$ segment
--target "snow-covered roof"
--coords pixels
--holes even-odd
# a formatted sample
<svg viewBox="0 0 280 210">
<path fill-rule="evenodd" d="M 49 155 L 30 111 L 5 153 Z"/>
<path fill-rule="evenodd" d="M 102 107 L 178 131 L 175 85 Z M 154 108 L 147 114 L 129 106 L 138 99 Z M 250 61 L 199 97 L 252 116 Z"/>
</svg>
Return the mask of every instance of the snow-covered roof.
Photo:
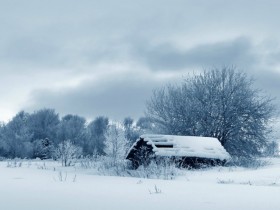
<svg viewBox="0 0 280 210">
<path fill-rule="evenodd" d="M 172 156 L 197 157 L 213 159 L 227 160 L 230 159 L 230 155 L 224 148 L 221 144 L 218 139 L 209 137 L 185 136 L 163 135 L 150 135 L 146 134 L 139 137 L 148 143 L 147 144 L 152 146 L 154 151 L 157 156 Z"/>
</svg>

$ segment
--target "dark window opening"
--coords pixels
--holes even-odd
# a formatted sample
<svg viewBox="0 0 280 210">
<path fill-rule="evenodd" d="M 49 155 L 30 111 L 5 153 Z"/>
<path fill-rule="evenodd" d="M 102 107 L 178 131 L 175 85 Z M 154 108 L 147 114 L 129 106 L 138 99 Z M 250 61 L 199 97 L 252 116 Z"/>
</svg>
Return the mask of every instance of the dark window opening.
<svg viewBox="0 0 280 210">
<path fill-rule="evenodd" d="M 173 144 L 169 144 L 171 145 L 154 145 L 158 148 L 173 148 Z"/>
</svg>

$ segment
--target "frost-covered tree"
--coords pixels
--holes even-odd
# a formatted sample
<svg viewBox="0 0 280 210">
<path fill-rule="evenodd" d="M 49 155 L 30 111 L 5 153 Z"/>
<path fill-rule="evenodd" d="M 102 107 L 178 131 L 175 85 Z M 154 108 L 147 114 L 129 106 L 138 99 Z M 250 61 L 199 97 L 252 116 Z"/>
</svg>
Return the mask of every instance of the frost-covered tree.
<svg viewBox="0 0 280 210">
<path fill-rule="evenodd" d="M 132 136 L 133 124 L 133 119 L 130 117 L 126 117 L 123 121 L 123 123 L 125 131 L 125 135 L 128 140 L 131 140 Z"/>
<path fill-rule="evenodd" d="M 56 151 L 57 157 L 61 160 L 62 166 L 70 166 L 73 160 L 74 160 L 79 157 L 82 153 L 82 151 L 81 147 L 75 145 L 69 140 L 65 141 L 64 141 L 60 143 L 59 143 L 58 147 Z"/>
<path fill-rule="evenodd" d="M 122 126 L 121 126 L 117 124 L 116 124 L 109 125 L 109 126 L 105 136 L 105 150 L 106 156 L 110 158 L 112 166 L 116 166 L 117 165 L 119 161 L 123 161 L 127 152 L 129 146 L 129 142 L 127 138 L 125 136 L 125 132 Z"/>
<path fill-rule="evenodd" d="M 55 154 L 54 155 L 55 150 L 54 147 L 53 142 L 47 138 L 45 139 L 39 139 L 32 142 L 33 148 L 33 158 L 47 159 L 52 158 Z"/>
<path fill-rule="evenodd" d="M 29 120 L 28 118 L 28 123 L 30 131 L 33 133 L 32 141 L 44 139 L 48 138 L 49 140 L 53 142 L 58 143 L 56 137 L 56 130 L 59 123 L 59 115 L 52 109 L 42 109 L 37 111 L 36 111 L 30 115 Z"/>
<path fill-rule="evenodd" d="M 109 119 L 106 117 L 101 116 L 99 117 L 98 117 L 87 126 L 87 133 L 86 142 L 84 147 L 84 151 L 88 154 L 91 154 L 104 155 L 104 149 L 105 145 L 104 144 L 105 138 L 105 134 L 107 130 L 109 122 Z"/>
<path fill-rule="evenodd" d="M 137 128 L 134 124 L 134 120 L 130 117 L 126 117 L 123 121 L 124 130 L 126 139 L 129 141 L 130 145 L 131 145 L 136 141 L 139 136 L 139 129 L 137 129 Z"/>
<path fill-rule="evenodd" d="M 152 120 L 148 117 L 140 117 L 137 122 L 136 125 L 136 126 L 139 130 L 139 132 L 140 134 L 151 133 L 153 132 L 154 128 L 153 120 Z"/>
<path fill-rule="evenodd" d="M 0 123 L 0 157 L 6 157 L 8 152 L 8 146 L 4 137 L 4 133 L 5 125 L 4 123 Z"/>
<path fill-rule="evenodd" d="M 33 136 L 33 135 L 29 128 L 27 124 L 30 117 L 28 113 L 21 111 L 8 123 L 2 127 L 1 132 L 1 136 L 6 153 L 6 156 L 9 157 L 13 158 L 18 157 L 23 158 L 27 157 L 28 158 L 32 157 L 32 147 L 31 140 Z"/>
<path fill-rule="evenodd" d="M 258 90 L 253 87 L 253 80 L 247 77 L 245 73 L 239 72 L 232 68 L 227 68 L 205 70 L 203 73 L 185 79 L 181 85 L 169 85 L 159 90 L 155 90 L 152 97 L 147 105 L 147 112 L 148 116 L 155 124 L 160 131 L 168 134 L 202 136 L 216 137 L 231 155 L 241 155 L 245 156 L 260 155 L 267 145 L 268 135 L 270 131 L 269 123 L 274 113 L 274 107 L 270 98 L 265 96 Z"/>
<path fill-rule="evenodd" d="M 278 156 L 278 158 L 280 154 L 279 151 L 279 143 L 277 141 L 273 141 L 269 143 L 267 149 L 266 147 L 266 151 L 265 151 L 268 156 Z"/>
<path fill-rule="evenodd" d="M 76 115 L 72 115 L 68 114 L 62 118 L 58 126 L 57 127 L 57 139 L 60 141 L 66 140 L 71 140 L 72 143 L 76 145 L 81 147 L 83 146 L 85 142 L 86 126 L 85 127 L 86 120 L 82 117 Z"/>
</svg>

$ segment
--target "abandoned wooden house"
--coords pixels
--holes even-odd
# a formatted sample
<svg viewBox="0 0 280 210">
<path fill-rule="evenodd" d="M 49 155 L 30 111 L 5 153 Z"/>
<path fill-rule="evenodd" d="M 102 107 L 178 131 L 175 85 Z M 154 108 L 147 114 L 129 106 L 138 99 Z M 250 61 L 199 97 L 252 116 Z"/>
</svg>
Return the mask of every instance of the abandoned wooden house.
<svg viewBox="0 0 280 210">
<path fill-rule="evenodd" d="M 223 147 L 219 141 L 215 138 L 205 137 L 185 136 L 163 135 L 142 135 L 133 145 L 129 151 L 126 159 L 132 161 L 133 168 L 137 168 L 141 165 L 148 165 L 152 160 L 157 161 L 166 160 L 166 159 L 174 161 L 178 166 L 183 167 L 189 167 L 196 168 L 204 165 L 208 166 L 221 165 L 225 163 L 230 159 L 230 155 L 228 153 Z"/>
</svg>

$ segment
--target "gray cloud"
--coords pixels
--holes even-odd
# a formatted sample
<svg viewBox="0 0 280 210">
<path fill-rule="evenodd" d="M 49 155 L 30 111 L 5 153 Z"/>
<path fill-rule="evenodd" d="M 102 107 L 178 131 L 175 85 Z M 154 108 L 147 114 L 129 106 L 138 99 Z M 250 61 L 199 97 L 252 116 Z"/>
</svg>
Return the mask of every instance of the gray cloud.
<svg viewBox="0 0 280 210">
<path fill-rule="evenodd" d="M 271 1 L 264 5 L 259 2 L 253 5 L 247 2 L 241 1 L 228 2 L 227 4 L 220 0 L 205 2 L 175 0 L 163 2 L 144 0 L 140 2 L 134 2 L 127 0 L 114 1 L 110 0 L 100 1 L 92 1 L 84 0 L 78 3 L 73 0 L 51 1 L 40 1 L 30 0 L 24 2 L 16 0 L 2 4 L 0 10 L 0 16 L 4 21 L 0 23 L 2 30 L 0 45 L 0 61 L 4 63 L 17 63 L 21 68 L 33 66 L 38 72 L 41 67 L 58 68 L 79 68 L 83 65 L 91 66 L 101 62 L 126 61 L 130 59 L 138 60 L 147 64 L 154 69 L 179 69 L 187 67 L 226 64 L 246 65 L 254 59 L 250 49 L 252 31 L 254 36 L 258 36 L 259 30 L 265 31 L 266 27 L 273 22 L 273 17 L 267 15 L 265 19 L 261 16 L 273 13 L 277 5 L 277 1 Z M 178 49 L 174 43 L 180 40 L 191 43 L 199 37 L 202 41 L 193 44 L 187 49 L 182 48 Z M 269 27 L 276 36 L 278 28 Z M 247 36 L 247 40 L 242 38 L 234 39 L 241 36 Z M 214 37 L 216 41 L 209 41 L 209 37 Z M 255 29 L 256 21 L 259 28 Z"/>
<path fill-rule="evenodd" d="M 73 113 L 81 115 L 91 119 L 97 116 L 102 115 L 108 116 L 111 118 L 121 120 L 126 116 L 137 118 L 144 115 L 145 106 L 145 102 L 151 95 L 153 88 L 158 87 L 162 84 L 162 82 L 149 78 L 145 78 L 131 75 L 130 77 L 124 76 L 115 76 L 115 78 L 105 78 L 98 82 L 88 81 L 76 88 L 72 89 L 73 88 L 63 89 L 58 91 L 42 90 L 37 90 L 32 93 L 31 99 L 34 103 L 31 107 L 27 107 L 27 110 L 39 109 L 43 107 L 52 107 L 62 114 Z"/>
<path fill-rule="evenodd" d="M 193 48 L 185 50 L 180 50 L 169 44 L 152 47 L 148 47 L 147 49 L 141 49 L 137 52 L 139 53 L 138 57 L 142 58 L 142 61 L 148 65 L 151 69 L 160 70 L 177 70 L 189 68 L 200 67 L 229 65 L 233 64 L 239 66 L 250 66 L 256 62 L 257 58 L 253 53 L 251 44 L 248 38 L 237 38 L 232 41 L 222 42 L 207 44 L 201 44 L 193 47 Z"/>
<path fill-rule="evenodd" d="M 273 98 L 275 98 L 275 102 L 276 102 L 279 108 L 280 108 L 280 99 L 279 95 L 280 85 L 280 74 L 279 72 L 275 72 L 268 70 L 263 69 L 265 70 L 255 72 L 253 78 L 255 78 L 255 85 L 260 89 L 264 91 L 264 93 L 272 97 Z"/>
<path fill-rule="evenodd" d="M 45 65 L 48 63 L 52 62 L 53 64 L 54 65 L 58 63 L 57 59 L 58 49 L 54 46 L 53 46 L 49 43 L 47 43 L 42 40 L 35 40 L 31 38 L 23 37 L 22 38 L 13 40 L 13 42 L 8 43 L 4 46 L 0 52 L 0 58 L 2 62 L 16 62 L 21 64 L 26 63 L 39 63 Z"/>
<path fill-rule="evenodd" d="M 152 44 L 170 43 L 170 47 L 157 45 L 159 49 L 147 49 L 142 53 L 149 53 L 158 58 L 153 61 L 148 61 L 154 66 L 158 66 L 157 62 L 169 54 L 175 58 L 178 54 L 179 68 L 182 64 L 182 58 L 186 52 L 180 52 L 171 45 L 178 38 L 187 40 L 191 43 L 200 31 L 201 40 L 205 38 L 204 31 L 210 36 L 221 36 L 222 41 L 227 39 L 219 28 L 235 22 L 234 20 L 245 18 L 244 22 L 253 22 L 246 18 L 248 10 L 242 9 L 237 17 L 233 14 L 237 11 L 232 9 L 239 3 L 229 3 L 229 5 L 223 5 L 223 10 L 213 9 L 223 1 L 204 2 L 203 6 L 193 1 L 186 1 L 178 0 L 161 3 L 144 0 L 140 2 L 133 2 L 128 0 L 114 1 L 106 0 L 101 2 L 84 0 L 78 3 L 72 0 L 52 1 L 38 1 L 30 0 L 24 2 L 17 0 L 10 2 L 4 2 L 0 9 L 0 16 L 3 21 L 0 25 L 2 29 L 0 45 L 0 56 L 3 62 L 12 62 L 16 61 L 19 65 L 26 64 L 38 66 L 63 67 L 78 66 L 81 62 L 89 65 L 93 62 L 127 59 L 127 46 L 139 48 L 138 44 L 142 44 L 142 40 L 147 40 Z M 236 36 L 244 35 L 244 30 L 234 25 L 233 30 L 240 32 Z M 192 50 L 203 53 L 206 57 L 207 52 L 202 49 L 196 49 L 194 45 Z M 166 55 L 156 52 L 161 48 L 167 49 Z M 224 13 L 228 14 L 227 18 L 221 19 L 220 17 Z M 219 50 L 225 46 L 217 46 Z M 198 55 L 192 58 L 199 59 Z M 204 46 L 207 48 L 216 46 Z M 170 62 L 169 65 L 176 66 Z"/>
</svg>

